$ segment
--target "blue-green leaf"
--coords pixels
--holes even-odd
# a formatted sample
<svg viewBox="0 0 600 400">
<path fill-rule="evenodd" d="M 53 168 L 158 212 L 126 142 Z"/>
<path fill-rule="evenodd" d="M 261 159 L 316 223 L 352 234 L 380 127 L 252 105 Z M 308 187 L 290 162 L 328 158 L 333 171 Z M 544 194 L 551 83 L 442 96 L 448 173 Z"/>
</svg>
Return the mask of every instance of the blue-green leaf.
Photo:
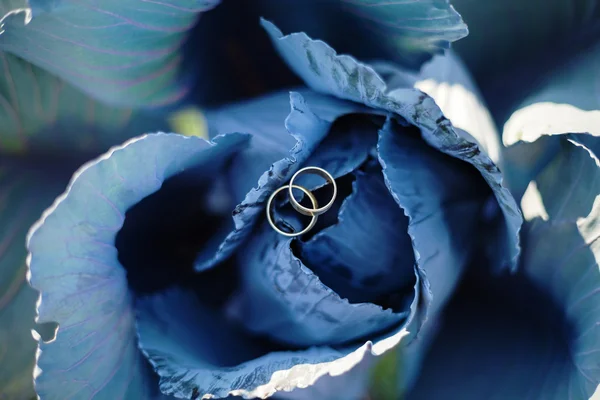
<svg viewBox="0 0 600 400">
<path fill-rule="evenodd" d="M 145 133 L 149 130 L 158 130 L 166 128 L 165 121 L 160 115 L 135 112 L 130 109 L 111 107 L 95 101 L 78 89 L 45 71 L 15 56 L 0 51 L 0 68 L 3 72 L 0 82 L 0 151 L 17 153 L 30 152 L 42 153 L 58 151 L 66 155 L 74 151 L 89 153 L 97 153 L 130 137 Z"/>
<path fill-rule="evenodd" d="M 185 94 L 187 83 L 182 80 L 182 55 L 179 51 L 188 31 L 195 23 L 201 13 L 217 5 L 217 0 L 124 1 L 116 0 L 103 1 L 101 5 L 88 0 L 77 1 L 69 0 L 37 0 L 20 7 L 29 13 L 24 25 L 22 15 L 13 15 L 4 20 L 4 31 L 0 36 L 0 51 L 11 53 L 47 70 L 96 98 L 109 103 L 126 106 L 158 106 L 176 101 Z"/>
<path fill-rule="evenodd" d="M 42 329 L 34 323 L 37 293 L 26 284 L 26 258 L 25 237 L 30 226 L 38 219 L 42 212 L 63 189 L 67 179 L 55 170 L 33 165 L 28 166 L 17 160 L 4 157 L 0 163 L 0 236 L 2 240 L 0 244 L 0 398 L 15 399 L 29 399 L 34 397 L 32 376 L 35 360 L 36 341 L 31 335 L 31 330 L 35 329 L 46 338 L 51 334 L 49 325 Z"/>
<path fill-rule="evenodd" d="M 219 137 L 210 142 L 198 138 L 167 134 L 154 134 L 135 138 L 85 165 L 76 172 L 67 189 L 43 215 L 41 220 L 32 228 L 28 238 L 30 284 L 41 293 L 38 305 L 38 322 L 56 322 L 60 325 L 56 337 L 52 342 L 40 342 L 35 382 L 38 395 L 44 399 L 62 399 L 70 397 L 118 399 L 122 398 L 145 399 L 151 396 L 152 388 L 144 361 L 136 346 L 132 298 L 125 270 L 119 262 L 115 239 L 125 220 L 125 212 L 132 206 L 159 189 L 165 180 L 191 168 L 200 168 L 206 179 L 221 168 L 224 162 L 247 143 L 248 136 L 236 134 Z"/>
<path fill-rule="evenodd" d="M 3 209 L 6 214 L 1 217 L 0 229 L 6 229 L 6 248 L 0 259 L 0 302 L 3 306 L 0 318 L 9 321 L 0 323 L 2 331 L 1 347 L 7 349 L 2 354 L 14 362 L 0 362 L 0 394 L 8 393 L 12 399 L 20 391 L 23 396 L 31 397 L 35 344 L 29 330 L 35 327 L 33 322 L 36 293 L 23 283 L 25 274 L 25 236 L 31 224 L 37 220 L 42 212 L 65 187 L 76 163 L 86 154 L 93 154 L 132 135 L 144 133 L 147 129 L 165 127 L 162 118 L 135 113 L 128 109 L 119 109 L 103 105 L 91 99 L 82 92 L 48 73 L 12 55 L 0 52 L 0 67 L 5 72 L 0 80 L 0 150 L 2 154 L 2 177 Z M 49 337 L 44 327 L 42 337 Z M 27 153 L 30 158 L 24 157 L 18 153 Z M 63 156 L 52 157 L 52 153 L 58 153 Z"/>
</svg>

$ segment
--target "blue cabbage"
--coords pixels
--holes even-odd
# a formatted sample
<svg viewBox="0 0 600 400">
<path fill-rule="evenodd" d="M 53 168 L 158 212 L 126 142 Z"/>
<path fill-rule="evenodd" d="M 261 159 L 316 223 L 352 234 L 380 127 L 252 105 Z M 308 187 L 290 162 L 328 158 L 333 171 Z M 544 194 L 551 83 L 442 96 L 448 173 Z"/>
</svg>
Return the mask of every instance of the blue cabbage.
<svg viewBox="0 0 600 400">
<path fill-rule="evenodd" d="M 484 398 L 594 399 L 600 388 L 598 297 L 600 293 L 598 230 L 600 179 L 599 102 L 595 92 L 599 47 L 591 46 L 596 30 L 594 2 L 573 2 L 565 13 L 555 1 L 525 5 L 455 1 L 475 33 L 456 47 L 466 64 L 448 47 L 468 33 L 462 18 L 446 0 L 400 1 L 359 0 L 298 2 L 190 0 L 71 1 L 9 0 L 0 6 L 0 209 L 0 397 L 30 399 L 35 393 L 42 399 L 161 399 L 184 398 L 377 399 Z M 277 235 L 265 221 L 265 200 L 301 167 L 321 166 L 335 177 L 340 192 L 333 206 L 308 234 L 292 239 Z M 307 222 L 284 200 L 274 206 L 286 229 L 298 229 Z M 330 189 L 314 176 L 299 179 L 324 204 Z M 466 70 L 469 66 L 482 90 L 482 95 Z M 556 73 L 546 72 L 566 60 Z"/>
</svg>

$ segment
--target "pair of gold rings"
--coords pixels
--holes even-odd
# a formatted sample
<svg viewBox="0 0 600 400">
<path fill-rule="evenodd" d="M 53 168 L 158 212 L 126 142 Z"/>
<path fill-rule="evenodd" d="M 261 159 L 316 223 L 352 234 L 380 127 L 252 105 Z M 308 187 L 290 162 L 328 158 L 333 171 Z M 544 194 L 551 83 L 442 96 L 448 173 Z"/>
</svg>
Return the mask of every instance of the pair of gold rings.
<svg viewBox="0 0 600 400">
<path fill-rule="evenodd" d="M 332 175 L 322 168 L 311 166 L 300 169 L 293 175 L 288 184 L 279 188 L 272 193 L 268 200 L 266 208 L 267 219 L 271 227 L 280 234 L 289 237 L 295 237 L 305 234 L 313 228 L 318 220 L 318 216 L 323 214 L 329 210 L 333 205 L 337 196 L 337 186 L 335 180 Z M 273 219 L 271 207 L 274 199 L 278 194 L 287 189 L 288 194 L 292 207 L 301 214 L 312 217 L 310 223 L 301 231 L 289 233 L 282 230 L 276 225 Z M 327 184 L 331 184 L 333 189 L 333 195 L 329 202 L 324 207 L 319 207 L 317 200 L 311 191 L 302 186 L 293 183 L 301 174 L 312 174 L 319 175 L 327 181 Z M 309 199 L 312 205 L 312 208 L 305 207 L 298 202 L 293 193 L 293 188 L 302 191 Z"/>
</svg>

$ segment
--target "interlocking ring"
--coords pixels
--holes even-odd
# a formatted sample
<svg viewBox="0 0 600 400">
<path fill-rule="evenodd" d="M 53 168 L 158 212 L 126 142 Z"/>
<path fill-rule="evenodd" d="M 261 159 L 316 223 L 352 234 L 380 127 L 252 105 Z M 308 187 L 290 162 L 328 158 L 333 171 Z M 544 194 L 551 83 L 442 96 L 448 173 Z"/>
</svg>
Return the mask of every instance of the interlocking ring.
<svg viewBox="0 0 600 400">
<path fill-rule="evenodd" d="M 332 175 L 325 170 L 318 167 L 310 166 L 298 170 L 292 177 L 288 185 L 290 201 L 295 210 L 304 215 L 309 216 L 317 216 L 322 214 L 329 210 L 333 205 L 337 196 L 337 186 L 335 180 Z M 306 193 L 306 191 L 301 187 L 294 184 L 294 180 L 303 173 L 312 173 L 323 177 L 326 181 L 332 185 L 333 193 L 331 200 L 324 206 L 318 209 L 318 205 L 311 201 L 313 205 L 313 209 L 302 206 L 295 198 L 292 189 L 297 188 Z"/>
<path fill-rule="evenodd" d="M 313 207 L 318 207 L 318 203 L 315 197 L 312 192 L 305 188 L 301 186 L 296 185 L 292 186 L 290 182 L 290 186 L 286 185 L 279 188 L 272 193 L 268 200 L 266 208 L 267 219 L 272 228 L 277 232 L 282 235 L 289 237 L 294 237 L 302 235 L 306 233 L 312 229 L 315 225 L 318 219 L 318 215 L 311 215 L 311 220 L 308 226 L 302 230 L 298 232 L 289 233 L 283 231 L 277 227 L 273 220 L 271 212 L 271 206 L 274 199 L 280 192 L 288 188 L 292 189 L 292 188 L 300 190 L 309 197 Z"/>
</svg>

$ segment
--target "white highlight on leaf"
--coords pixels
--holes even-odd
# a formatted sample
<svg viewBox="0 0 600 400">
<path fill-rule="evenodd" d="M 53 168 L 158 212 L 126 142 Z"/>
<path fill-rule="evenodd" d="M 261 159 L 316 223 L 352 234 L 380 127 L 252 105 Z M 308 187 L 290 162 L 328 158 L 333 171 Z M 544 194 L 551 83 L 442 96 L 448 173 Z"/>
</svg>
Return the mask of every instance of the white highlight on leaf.
<svg viewBox="0 0 600 400">
<path fill-rule="evenodd" d="M 279 390 L 287 391 L 305 388 L 314 385 L 316 381 L 325 376 L 329 375 L 333 377 L 342 375 L 348 372 L 362 363 L 369 362 L 369 358 L 380 356 L 395 347 L 401 342 L 403 338 L 409 335 L 409 331 L 405 328 L 399 332 L 374 344 L 370 341 L 366 343 L 355 351 L 341 358 L 328 362 L 311 365 L 307 364 L 300 364 L 286 370 L 281 370 L 276 372 L 271 376 L 271 380 L 267 383 L 250 392 L 243 390 L 237 390 L 229 393 L 235 395 L 249 396 L 261 398 L 267 398 L 275 393 Z"/>
<path fill-rule="evenodd" d="M 474 137 L 487 152 L 491 159 L 497 162 L 500 158 L 500 147 L 498 142 L 492 139 L 496 138 L 497 134 L 494 123 L 490 114 L 486 107 L 475 94 L 463 85 L 456 83 L 439 82 L 433 78 L 429 78 L 415 82 L 414 87 L 422 91 L 433 98 L 438 106 L 446 117 L 450 120 L 454 127 L 464 130 Z"/>
<path fill-rule="evenodd" d="M 40 348 L 39 347 L 36 349 L 35 360 L 35 364 L 33 374 L 33 378 L 34 380 L 38 378 L 41 374 L 43 372 L 39 366 L 38 367 L 38 362 L 42 352 Z M 39 400 L 39 395 L 38 398 Z"/>
<path fill-rule="evenodd" d="M 537 217 L 538 217 L 545 221 L 549 221 L 549 216 L 547 212 L 543 203 L 542 198 L 535 181 L 531 181 L 528 186 L 523 196 L 521 201 L 521 205 L 523 216 L 526 221 L 529 221 Z"/>
<path fill-rule="evenodd" d="M 265 398 L 275 393 L 274 388 L 279 388 L 284 381 L 287 387 L 283 389 L 289 391 L 290 389 L 305 388 L 314 384 L 316 380 L 325 375 L 338 376 L 347 372 L 359 364 L 370 351 L 372 347 L 371 342 L 368 342 L 358 350 L 353 352 L 346 356 L 330 362 L 313 364 L 300 364 L 286 370 L 275 371 L 272 376 L 270 382 L 256 388 L 250 395 Z M 230 392 L 235 395 L 241 395 L 246 392 L 244 390 Z M 306 381 L 308 376 L 312 378 L 310 381 Z"/>
<path fill-rule="evenodd" d="M 600 213 L 600 194 L 595 197 L 595 198 L 588 216 L 578 218 L 576 222 L 578 230 L 582 238 L 585 238 L 585 243 L 592 251 L 592 255 L 594 258 L 597 266 L 600 266 L 600 252 L 592 250 L 595 248 L 596 244 L 594 243 L 597 239 L 600 228 L 598 224 Z"/>
<path fill-rule="evenodd" d="M 598 385 L 595 392 L 594 393 L 589 400 L 600 400 L 600 385 Z"/>
<path fill-rule="evenodd" d="M 587 152 L 590 157 L 600 169 L 600 160 L 593 151 L 575 140 L 568 139 L 569 142 L 574 145 L 581 148 Z"/>
<path fill-rule="evenodd" d="M 549 102 L 540 102 L 522 108 L 513 113 L 504 126 L 503 135 L 503 143 L 507 146 L 512 145 L 519 141 L 532 142 L 544 135 L 554 135 L 568 133 L 588 133 L 594 136 L 600 136 L 600 110 L 586 111 L 572 105 Z"/>
<path fill-rule="evenodd" d="M 0 20 L 0 35 L 4 33 L 5 32 L 4 27 L 4 22 L 9 16 L 16 15 L 23 13 L 25 14 L 24 21 L 24 25 L 26 25 L 30 23 L 32 19 L 32 9 L 28 7 L 26 8 L 20 8 L 12 10 L 11 10 L 4 15 Z"/>
<path fill-rule="evenodd" d="M 285 398 L 296 399 L 305 399 L 306 393 L 302 392 L 296 398 L 290 392 L 315 386 L 319 380 L 327 376 L 334 377 L 340 376 L 348 373 L 355 368 L 364 368 L 358 375 L 364 375 L 371 366 L 374 358 L 379 356 L 399 345 L 402 340 L 411 333 L 405 328 L 388 338 L 381 340 L 374 344 L 370 340 L 359 348 L 343 357 L 327 362 L 311 364 L 298 364 L 290 368 L 277 371 L 272 374 L 270 381 L 251 390 L 242 389 L 229 391 L 229 395 L 241 396 L 245 398 L 256 398 L 265 399 L 274 395 L 278 392 L 288 392 Z M 215 397 L 206 393 L 201 399 L 210 399 Z"/>
</svg>

